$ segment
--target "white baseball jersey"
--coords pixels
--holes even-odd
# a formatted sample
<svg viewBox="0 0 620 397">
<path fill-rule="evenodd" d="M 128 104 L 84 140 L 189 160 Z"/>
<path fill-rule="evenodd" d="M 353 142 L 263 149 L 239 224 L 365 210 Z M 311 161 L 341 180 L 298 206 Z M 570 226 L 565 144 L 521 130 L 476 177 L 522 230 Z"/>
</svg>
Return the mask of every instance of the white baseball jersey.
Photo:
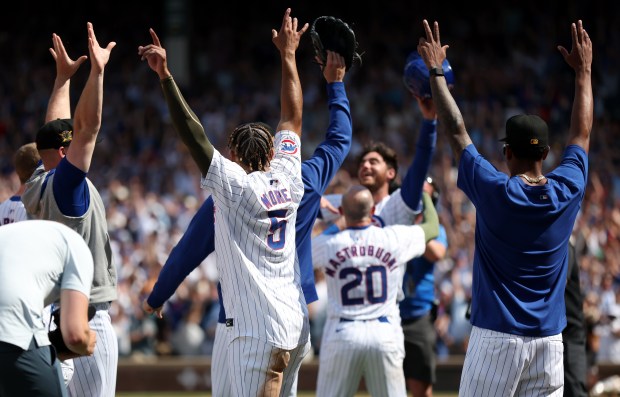
<svg viewBox="0 0 620 397">
<path fill-rule="evenodd" d="M 312 240 L 313 266 L 322 268 L 325 274 L 328 291 L 328 317 L 361 320 L 374 319 L 391 314 L 397 303 L 397 295 L 402 283 L 402 267 L 408 261 L 424 253 L 426 245 L 425 236 L 421 227 L 416 225 L 395 225 L 382 228 L 371 226 L 360 228 L 349 228 L 332 235 L 319 235 Z"/>
<path fill-rule="evenodd" d="M 378 218 L 381 225 L 409 225 L 413 224 L 419 211 L 412 210 L 404 201 L 401 194 L 401 189 L 397 189 L 377 203 L 375 203 L 375 213 L 374 218 Z M 334 207 L 338 208 L 341 204 L 342 198 L 342 194 L 333 194 L 324 196 Z M 326 221 L 332 221 L 340 216 L 322 208 L 321 213 L 322 218 Z"/>
<path fill-rule="evenodd" d="M 402 268 L 408 260 L 423 254 L 426 246 L 425 235 L 420 226 L 395 225 L 383 228 L 372 225 L 362 228 L 350 228 L 333 235 L 319 235 L 312 240 L 312 250 L 314 266 L 324 269 L 328 292 L 328 316 L 323 333 L 317 384 L 317 396 L 353 396 L 357 390 L 362 375 L 371 395 L 406 397 L 406 389 L 403 369 L 404 351 L 404 338 L 399 316 L 393 316 L 398 311 L 397 296 L 402 287 Z"/>
<path fill-rule="evenodd" d="M 218 268 L 228 320 L 232 332 L 228 332 L 230 341 L 238 337 L 251 337 L 266 341 L 276 347 L 291 350 L 309 341 L 309 328 L 307 308 L 300 284 L 300 276 L 295 244 L 295 225 L 297 210 L 304 191 L 301 175 L 300 141 L 298 135 L 291 131 L 279 131 L 275 138 L 275 155 L 269 171 L 247 173 L 237 164 L 225 158 L 215 149 L 208 173 L 202 180 L 202 187 L 212 194 L 215 204 L 215 241 Z"/>
<path fill-rule="evenodd" d="M 23 203 L 20 196 L 13 196 L 0 204 L 0 226 L 5 225 L 11 223 L 22 221 L 28 219 L 26 211 Z"/>
</svg>

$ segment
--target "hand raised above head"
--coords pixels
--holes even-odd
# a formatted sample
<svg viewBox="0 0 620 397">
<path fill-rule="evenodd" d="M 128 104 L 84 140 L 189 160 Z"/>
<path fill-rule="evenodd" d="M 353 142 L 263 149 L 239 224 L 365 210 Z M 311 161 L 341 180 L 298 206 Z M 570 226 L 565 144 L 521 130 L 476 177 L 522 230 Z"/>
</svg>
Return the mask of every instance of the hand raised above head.
<svg viewBox="0 0 620 397">
<path fill-rule="evenodd" d="M 590 71 L 592 60 L 592 43 L 588 34 L 584 28 L 581 19 L 576 23 L 571 23 L 572 47 L 570 53 L 562 46 L 557 47 L 567 63 L 576 71 L 583 69 Z"/>
<path fill-rule="evenodd" d="M 295 52 L 298 48 L 301 37 L 309 27 L 308 23 L 304 24 L 300 30 L 298 30 L 298 22 L 297 18 L 293 18 L 290 16 L 291 10 L 289 7 L 285 12 L 280 30 L 279 32 L 272 28 L 272 40 L 280 52 L 290 51 L 291 52 Z"/>
<path fill-rule="evenodd" d="M 53 33 L 52 38 L 53 44 L 53 48 L 48 48 L 56 63 L 57 78 L 68 80 L 74 75 L 84 61 L 88 59 L 87 55 L 82 55 L 76 60 L 71 59 L 67 53 L 61 38 L 55 33 Z"/>
<path fill-rule="evenodd" d="M 88 44 L 91 61 L 91 69 L 97 72 L 102 72 L 109 60 L 110 54 L 112 50 L 116 45 L 116 42 L 111 42 L 104 48 L 100 46 L 97 40 L 92 23 L 88 21 L 87 25 L 88 37 Z"/>
<path fill-rule="evenodd" d="M 161 45 L 161 43 L 155 31 L 151 28 L 149 30 L 153 43 L 145 46 L 138 46 L 138 54 L 143 61 L 146 60 L 150 68 L 158 74 L 161 80 L 162 79 L 169 77 L 170 73 L 167 66 L 167 54 L 165 49 Z"/>
<path fill-rule="evenodd" d="M 338 82 L 342 82 L 344 78 L 346 71 L 346 64 L 345 60 L 343 56 L 333 51 L 327 50 L 327 61 L 323 68 L 323 74 L 325 78 L 328 83 Z M 320 63 L 318 59 L 317 58 L 317 63 Z"/>
<path fill-rule="evenodd" d="M 436 67 L 442 67 L 443 62 L 446 58 L 446 53 L 449 46 L 447 45 L 442 46 L 440 39 L 439 24 L 435 21 L 433 24 L 433 30 L 431 30 L 427 20 L 423 20 L 423 25 L 426 37 L 420 38 L 417 48 L 418 52 L 424 61 L 425 65 L 430 69 Z"/>
</svg>

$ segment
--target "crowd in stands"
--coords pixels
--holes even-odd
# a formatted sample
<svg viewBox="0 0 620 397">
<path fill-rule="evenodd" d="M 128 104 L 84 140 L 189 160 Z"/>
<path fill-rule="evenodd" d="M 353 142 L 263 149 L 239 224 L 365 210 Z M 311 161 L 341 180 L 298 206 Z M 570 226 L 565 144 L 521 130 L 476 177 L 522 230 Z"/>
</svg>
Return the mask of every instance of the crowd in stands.
<svg viewBox="0 0 620 397">
<path fill-rule="evenodd" d="M 593 80 L 595 100 L 595 118 L 591 141 L 589 184 L 574 233 L 579 254 L 592 369 L 600 361 L 620 362 L 620 164 L 620 21 L 620 14 L 592 4 L 555 9 L 538 1 L 512 7 L 492 7 L 460 16 L 458 7 L 450 16 L 436 12 L 456 80 L 454 92 L 475 144 L 499 169 L 505 170 L 499 139 L 504 136 L 505 119 L 516 113 L 536 113 L 548 121 L 553 147 L 545 165 L 552 168 L 565 144 L 570 118 L 573 90 L 572 71 L 567 67 L 555 45 L 561 44 L 570 49 L 569 24 L 583 18 L 594 44 Z M 206 195 L 199 187 L 199 171 L 171 126 L 159 82 L 137 55 L 137 45 L 148 39 L 148 24 L 162 23 L 161 15 L 152 22 L 130 13 L 114 17 L 114 26 L 104 19 L 95 22 L 100 43 L 116 40 L 119 44 L 106 70 L 103 124 L 89 177 L 99 189 L 106 205 L 109 229 L 118 270 L 120 299 L 110 309 L 119 335 L 120 355 L 133 358 L 163 355 L 209 355 L 218 313 L 216 264 L 209 258 L 185 280 L 167 305 L 162 321 L 144 314 L 141 307 L 167 257 Z M 219 150 L 226 154 L 227 134 L 240 122 L 259 120 L 275 125 L 279 116 L 279 57 L 270 40 L 270 28 L 279 26 L 280 10 L 261 12 L 271 17 L 250 23 L 194 22 L 188 54 L 190 73 L 183 91 Z M 386 12 L 375 18 L 338 15 L 354 23 L 364 61 L 348 73 L 346 83 L 354 124 L 354 142 L 349 156 L 328 192 L 341 192 L 356 179 L 356 155 L 368 139 L 382 140 L 397 149 L 401 177 L 413 159 L 421 115 L 402 82 L 403 61 L 418 41 L 424 16 L 403 8 Z M 11 166 L 12 153 L 22 144 L 31 141 L 43 120 L 55 72 L 53 60 L 47 51 L 54 31 L 62 36 L 70 56 L 85 54 L 86 43 L 80 42 L 86 25 L 72 21 L 72 31 L 49 20 L 35 37 L 0 30 L 0 200 L 7 199 L 20 184 Z M 441 189 L 439 216 L 448 233 L 449 252 L 436 268 L 436 285 L 440 302 L 437 330 L 440 340 L 440 359 L 465 352 L 469 328 L 465 314 L 471 289 L 475 210 L 456 185 L 456 167 L 440 127 L 431 172 Z M 318 66 L 313 63 L 309 36 L 303 37 L 298 60 L 304 95 L 303 152 L 306 159 L 322 138 L 328 121 L 324 82 Z M 82 67 L 71 84 L 72 98 L 78 98 L 88 67 Z M 314 321 L 320 322 L 323 301 L 311 309 Z M 309 21 L 319 15 L 308 10 L 293 12 Z M 126 31 L 113 28 L 126 22 Z"/>
</svg>

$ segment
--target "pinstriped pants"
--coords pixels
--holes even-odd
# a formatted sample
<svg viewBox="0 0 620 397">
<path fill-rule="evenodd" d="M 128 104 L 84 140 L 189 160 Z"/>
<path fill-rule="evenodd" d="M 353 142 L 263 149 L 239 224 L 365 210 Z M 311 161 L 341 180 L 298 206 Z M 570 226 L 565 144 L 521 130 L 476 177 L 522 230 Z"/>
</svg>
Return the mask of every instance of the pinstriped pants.
<svg viewBox="0 0 620 397">
<path fill-rule="evenodd" d="M 310 341 L 291 350 L 286 350 L 278 348 L 265 341 L 249 337 L 237 337 L 229 344 L 227 353 L 231 385 L 232 395 L 242 397 L 268 397 L 289 396 L 294 385 L 303 359 L 310 349 Z"/>
<path fill-rule="evenodd" d="M 562 334 L 545 337 L 527 337 L 494 331 L 473 326 L 472 330 L 460 382 L 459 397 L 490 396 L 496 397 L 509 396 L 562 396 L 564 383 Z"/>
<path fill-rule="evenodd" d="M 97 339 L 94 354 L 90 356 L 85 356 L 73 359 L 75 369 L 73 376 L 68 385 L 68 390 L 71 397 L 85 396 L 92 397 L 114 397 L 115 393 L 117 376 L 118 356 L 118 340 L 107 309 L 103 310 L 98 309 L 95 315 L 89 323 L 90 328 L 97 333 Z"/>
</svg>

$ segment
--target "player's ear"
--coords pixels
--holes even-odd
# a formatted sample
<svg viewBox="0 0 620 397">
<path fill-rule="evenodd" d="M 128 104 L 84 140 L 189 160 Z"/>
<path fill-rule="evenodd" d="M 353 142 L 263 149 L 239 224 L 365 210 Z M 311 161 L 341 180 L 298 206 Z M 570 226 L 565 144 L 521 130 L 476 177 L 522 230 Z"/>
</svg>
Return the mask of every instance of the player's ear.
<svg viewBox="0 0 620 397">
<path fill-rule="evenodd" d="M 373 216 L 375 213 L 376 206 L 372 205 L 374 206 L 372 207 L 370 212 L 370 216 Z"/>
<path fill-rule="evenodd" d="M 344 215 L 343 209 L 342 206 L 339 206 L 338 209 L 340 215 Z"/>
<path fill-rule="evenodd" d="M 396 170 L 393 168 L 389 168 L 386 173 L 388 180 L 392 180 L 395 179 L 396 175 Z"/>
<path fill-rule="evenodd" d="M 269 152 L 269 159 L 273 159 L 275 155 L 275 149 L 272 147 Z"/>
</svg>

